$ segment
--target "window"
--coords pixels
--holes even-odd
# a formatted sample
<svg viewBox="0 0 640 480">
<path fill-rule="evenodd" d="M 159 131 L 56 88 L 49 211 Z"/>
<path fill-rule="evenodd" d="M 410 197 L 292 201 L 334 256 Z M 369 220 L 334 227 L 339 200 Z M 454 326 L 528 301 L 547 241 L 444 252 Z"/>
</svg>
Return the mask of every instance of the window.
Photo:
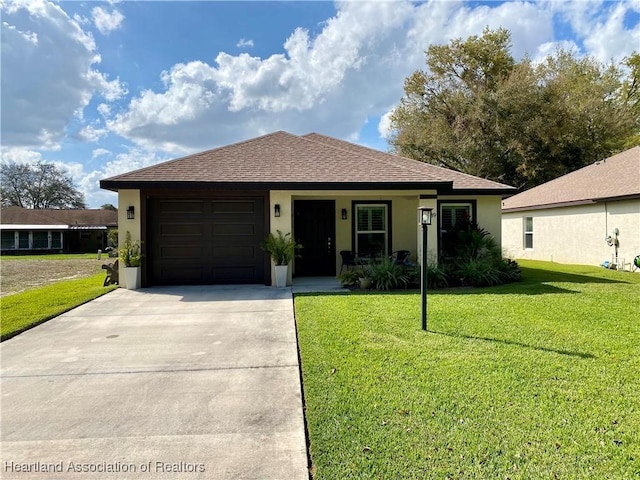
<svg viewBox="0 0 640 480">
<path fill-rule="evenodd" d="M 387 256 L 389 249 L 389 211 L 390 203 L 382 204 L 354 204 L 355 216 L 355 251 L 360 256 Z"/>
<path fill-rule="evenodd" d="M 473 215 L 472 203 L 442 203 L 440 206 L 440 227 L 441 231 L 446 231 L 450 230 L 460 222 L 472 219 Z"/>
<path fill-rule="evenodd" d="M 4 229 L 1 233 L 1 248 L 4 249 L 14 249 L 15 247 L 15 232 L 13 231 L 4 231 Z"/>
<path fill-rule="evenodd" d="M 29 238 L 29 232 L 24 231 L 20 231 L 22 232 L 19 232 L 19 237 L 18 248 L 23 249 L 29 249 L 30 245 Z"/>
<path fill-rule="evenodd" d="M 38 248 L 43 249 L 49 248 L 49 239 L 48 232 L 44 231 L 33 231 L 33 248 L 36 249 Z"/>
<path fill-rule="evenodd" d="M 533 249 L 533 217 L 524 217 L 524 249 Z"/>
<path fill-rule="evenodd" d="M 51 248 L 59 249 L 62 248 L 62 232 L 52 232 L 51 235 Z"/>
</svg>

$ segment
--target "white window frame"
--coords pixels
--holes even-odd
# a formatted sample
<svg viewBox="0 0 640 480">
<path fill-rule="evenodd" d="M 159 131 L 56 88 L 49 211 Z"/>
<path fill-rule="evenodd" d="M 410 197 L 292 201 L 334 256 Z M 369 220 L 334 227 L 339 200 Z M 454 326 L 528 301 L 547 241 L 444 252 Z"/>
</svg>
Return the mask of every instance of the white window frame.
<svg viewBox="0 0 640 480">
<path fill-rule="evenodd" d="M 354 248 L 356 253 L 361 254 L 359 246 L 359 234 L 365 234 L 380 233 L 384 234 L 384 249 L 383 254 L 385 257 L 389 255 L 388 249 L 389 241 L 390 217 L 389 215 L 390 205 L 386 203 L 356 203 L 354 210 Z M 385 230 L 358 230 L 359 209 L 364 208 L 370 208 L 372 207 L 382 207 L 384 210 L 384 214 Z"/>
<path fill-rule="evenodd" d="M 525 250 L 533 250 L 534 246 L 534 233 L 533 216 L 523 216 L 523 245 Z M 528 221 L 530 221 L 530 229 L 528 229 Z M 530 246 L 528 246 L 528 241 L 526 240 L 530 240 Z"/>
<path fill-rule="evenodd" d="M 441 201 L 440 206 L 438 214 L 441 220 L 444 219 L 443 210 L 446 208 L 464 207 L 468 209 L 469 220 L 473 222 L 474 220 L 473 216 L 474 214 L 474 207 L 473 203 L 469 202 L 451 202 Z M 447 228 L 451 228 L 455 225 L 447 225 L 446 227 L 440 223 L 440 230 L 446 230 Z M 455 218 L 455 216 L 451 218 Z"/>
</svg>

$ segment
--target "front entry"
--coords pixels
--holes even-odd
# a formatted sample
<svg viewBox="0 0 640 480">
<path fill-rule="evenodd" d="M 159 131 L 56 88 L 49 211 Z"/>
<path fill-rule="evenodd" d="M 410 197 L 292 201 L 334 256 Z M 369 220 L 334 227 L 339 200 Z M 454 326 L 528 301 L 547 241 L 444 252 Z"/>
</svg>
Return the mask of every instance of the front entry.
<svg viewBox="0 0 640 480">
<path fill-rule="evenodd" d="M 295 276 L 335 276 L 336 272 L 335 239 L 335 200 L 294 200 L 294 229 L 296 241 L 304 247 L 299 252 L 301 257 L 295 259 Z"/>
</svg>

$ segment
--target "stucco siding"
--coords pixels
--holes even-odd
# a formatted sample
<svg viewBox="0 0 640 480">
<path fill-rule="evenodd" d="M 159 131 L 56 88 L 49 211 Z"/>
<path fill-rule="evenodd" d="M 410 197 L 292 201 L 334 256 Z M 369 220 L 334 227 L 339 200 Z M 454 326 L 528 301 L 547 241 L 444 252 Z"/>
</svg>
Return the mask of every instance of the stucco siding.
<svg viewBox="0 0 640 480">
<path fill-rule="evenodd" d="M 118 191 L 118 245 L 122 246 L 125 240 L 126 233 L 128 230 L 131 234 L 132 241 L 143 240 L 141 228 L 141 219 L 142 215 L 140 190 L 126 190 L 122 189 Z M 134 206 L 134 219 L 127 219 L 127 210 L 129 206 Z M 120 279 L 124 279 L 124 263 L 118 262 Z"/>
<path fill-rule="evenodd" d="M 298 200 L 323 200 L 330 199 L 335 200 L 336 238 L 336 272 L 340 270 L 341 263 L 340 250 L 352 250 L 352 215 L 353 201 L 364 201 L 368 202 L 383 201 L 391 201 L 391 238 L 393 250 L 409 250 L 413 259 L 417 258 L 419 245 L 417 219 L 417 213 L 420 195 L 428 194 L 435 195 L 435 191 L 330 191 L 270 191 L 271 233 L 279 229 L 285 233 L 293 231 L 293 201 Z M 432 228 L 429 232 L 429 247 L 435 251 L 437 243 L 436 229 Z M 272 213 L 276 204 L 280 205 L 281 217 L 274 218 Z M 347 220 L 342 220 L 341 213 L 343 208 L 347 210 Z"/>
<path fill-rule="evenodd" d="M 506 255 L 516 258 L 542 260 L 564 263 L 591 265 L 599 265 L 606 260 L 612 261 L 615 249 L 605 242 L 606 235 L 613 235 L 614 227 L 619 230 L 619 241 L 618 258 L 629 264 L 636 255 L 640 254 L 640 200 L 625 200 L 577 206 L 502 213 L 502 236 L 503 250 Z M 533 217 L 533 248 L 529 249 L 524 248 L 524 217 Z"/>
</svg>

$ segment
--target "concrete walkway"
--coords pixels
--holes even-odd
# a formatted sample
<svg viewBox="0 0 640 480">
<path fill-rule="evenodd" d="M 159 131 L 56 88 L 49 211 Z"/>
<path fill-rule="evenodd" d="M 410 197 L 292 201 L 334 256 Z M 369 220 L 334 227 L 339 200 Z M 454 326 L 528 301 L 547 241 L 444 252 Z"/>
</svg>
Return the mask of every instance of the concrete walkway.
<svg viewBox="0 0 640 480">
<path fill-rule="evenodd" d="M 256 286 L 200 286 L 144 289 L 139 291 L 117 290 L 1 344 L 1 423 L 2 457 L 0 477 L 22 479 L 157 479 L 308 479 L 307 460 L 298 359 L 291 290 Z"/>
</svg>

